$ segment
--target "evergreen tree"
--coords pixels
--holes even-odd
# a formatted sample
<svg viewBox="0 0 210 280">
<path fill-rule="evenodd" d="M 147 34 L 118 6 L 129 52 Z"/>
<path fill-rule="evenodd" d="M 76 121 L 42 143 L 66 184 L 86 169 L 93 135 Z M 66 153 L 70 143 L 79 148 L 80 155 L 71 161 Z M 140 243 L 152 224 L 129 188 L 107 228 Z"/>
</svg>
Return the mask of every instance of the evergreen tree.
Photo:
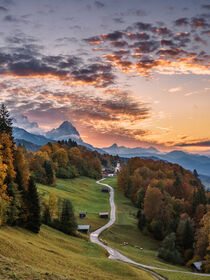
<svg viewBox="0 0 210 280">
<path fill-rule="evenodd" d="M 162 222 L 158 220 L 158 221 L 155 222 L 154 229 L 154 234 L 153 232 L 155 239 L 160 240 L 164 239 L 163 238 L 163 227 Z"/>
<path fill-rule="evenodd" d="M 76 219 L 74 215 L 73 207 L 70 201 L 66 199 L 63 201 L 62 210 L 62 211 L 60 219 L 60 227 L 61 231 L 62 231 L 67 234 L 74 235 L 76 231 L 77 226 Z"/>
<path fill-rule="evenodd" d="M 199 177 L 198 173 L 196 169 L 194 169 L 193 172 L 194 175 L 197 179 Z"/>
<path fill-rule="evenodd" d="M 10 205 L 10 206 L 8 209 L 8 224 L 12 226 L 19 225 L 21 224 L 20 219 L 20 215 L 22 208 L 22 202 L 21 195 L 16 184 L 12 183 L 11 183 L 8 185 L 7 192 L 11 200 Z"/>
<path fill-rule="evenodd" d="M 143 230 L 146 225 L 147 221 L 146 222 L 146 217 L 144 213 L 140 212 L 139 215 L 139 217 L 138 226 L 140 230 Z"/>
<path fill-rule="evenodd" d="M 184 225 L 183 229 L 182 238 L 183 248 L 186 249 L 192 248 L 194 241 L 194 235 L 193 228 L 189 220 L 187 219 Z"/>
<path fill-rule="evenodd" d="M 158 256 L 166 261 L 170 262 L 174 264 L 183 264 L 183 260 L 180 253 L 177 251 L 176 246 L 176 237 L 175 233 L 170 233 L 172 234 L 167 235 L 164 239 L 161 244 L 161 246 L 158 251 Z"/>
<path fill-rule="evenodd" d="M 11 137 L 12 135 L 12 118 L 10 118 L 10 115 L 5 105 L 3 103 L 0 108 L 0 134 L 4 132 L 10 135 Z"/>
<path fill-rule="evenodd" d="M 45 207 L 43 213 L 42 220 L 44 224 L 49 225 L 50 225 L 51 221 L 51 216 L 50 212 L 49 207 Z"/>
<path fill-rule="evenodd" d="M 44 167 L 46 175 L 46 184 L 49 185 L 53 186 L 55 183 L 55 175 L 51 162 L 47 161 L 44 162 Z"/>
<path fill-rule="evenodd" d="M 29 207 L 29 215 L 27 219 L 27 221 L 26 228 L 32 231 L 33 232 L 38 233 L 40 229 L 41 224 L 40 209 L 40 205 L 39 198 L 36 186 L 33 178 L 31 177 L 30 176 L 28 187 L 27 195 Z"/>
</svg>

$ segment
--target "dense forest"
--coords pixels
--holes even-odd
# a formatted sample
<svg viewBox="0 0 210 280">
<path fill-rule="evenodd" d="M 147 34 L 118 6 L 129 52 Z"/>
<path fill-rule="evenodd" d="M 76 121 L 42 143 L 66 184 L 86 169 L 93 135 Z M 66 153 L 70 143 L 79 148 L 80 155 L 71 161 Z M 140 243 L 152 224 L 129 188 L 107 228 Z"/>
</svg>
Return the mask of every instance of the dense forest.
<svg viewBox="0 0 210 280">
<path fill-rule="evenodd" d="M 69 200 L 60 201 L 52 194 L 50 194 L 48 201 L 40 201 L 36 186 L 36 182 L 48 185 L 54 187 L 56 183 L 56 177 L 69 179 L 81 176 L 85 176 L 96 179 L 101 178 L 102 166 L 111 167 L 115 166 L 119 158 L 107 155 L 108 154 L 101 155 L 95 151 L 91 152 L 82 146 L 78 146 L 77 143 L 71 140 L 54 143 L 49 143 L 41 148 L 38 152 L 29 152 L 22 146 L 16 146 L 12 134 L 12 120 L 6 107 L 1 104 L 0 111 L 0 226 L 4 225 L 17 226 L 23 227 L 33 232 L 38 233 L 42 222 L 69 234 L 75 235 L 77 226 L 72 205 Z"/>
<path fill-rule="evenodd" d="M 102 166 L 109 167 L 114 167 L 120 158 L 116 156 L 111 156 L 107 154 L 102 155 L 95 151 L 90 151 L 83 146 L 78 146 L 76 142 L 71 140 L 66 141 L 59 141 L 56 143 L 49 143 L 42 147 L 38 152 L 34 153 L 27 153 L 27 158 L 29 165 L 30 170 L 34 177 L 37 182 L 44 184 L 53 186 L 56 182 L 56 178 L 71 179 L 76 177 L 83 176 L 89 177 L 95 179 L 101 178 Z"/>
<path fill-rule="evenodd" d="M 210 273 L 210 193 L 206 192 L 202 184 L 196 171 L 192 172 L 184 169 L 179 165 L 161 161 L 156 161 L 149 159 L 132 158 L 123 166 L 118 174 L 118 187 L 139 209 L 137 216 L 139 229 L 145 234 L 151 236 L 156 239 L 162 241 L 158 253 L 158 257 L 175 264 L 185 264 L 189 265 L 195 261 L 203 261 L 203 270 Z"/>
</svg>

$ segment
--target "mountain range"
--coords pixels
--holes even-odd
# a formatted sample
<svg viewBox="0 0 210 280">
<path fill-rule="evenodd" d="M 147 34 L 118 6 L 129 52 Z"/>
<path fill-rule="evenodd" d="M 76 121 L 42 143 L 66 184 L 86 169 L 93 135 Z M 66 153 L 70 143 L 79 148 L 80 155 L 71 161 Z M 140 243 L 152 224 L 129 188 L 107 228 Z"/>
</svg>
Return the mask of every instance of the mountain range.
<svg viewBox="0 0 210 280">
<path fill-rule="evenodd" d="M 195 169 L 199 172 L 197 173 L 210 177 L 210 157 L 197 154 L 192 154 L 181 151 L 176 150 L 168 153 L 162 153 L 154 147 L 145 148 L 141 147 L 130 148 L 123 146 L 118 146 L 116 143 L 109 147 L 100 148 L 94 147 L 89 144 L 84 142 L 81 138 L 79 133 L 72 123 L 68 121 L 64 121 L 58 128 L 48 131 L 45 135 L 41 135 L 30 133 L 24 129 L 17 127 L 13 127 L 13 135 L 17 144 L 24 144 L 28 150 L 36 151 L 42 146 L 50 142 L 54 142 L 60 140 L 68 140 L 69 138 L 77 142 L 78 145 L 82 145 L 91 150 L 95 150 L 101 153 L 107 153 L 111 155 L 118 155 L 124 158 L 129 158 L 138 156 L 141 157 L 151 158 L 155 160 L 162 160 L 171 162 L 179 164 L 185 168 L 192 171 Z"/>
<path fill-rule="evenodd" d="M 61 140 L 66 140 L 71 139 L 77 142 L 78 145 L 82 145 L 89 149 L 90 150 L 95 150 L 99 152 L 100 153 L 105 153 L 104 151 L 99 148 L 93 146 L 89 144 L 84 142 L 81 138 L 79 133 L 76 128 L 72 125 L 72 123 L 68 121 L 64 121 L 59 127 L 50 131 L 49 131 L 44 135 L 40 135 L 32 133 L 30 133 L 24 129 L 22 128 L 17 127 L 13 127 L 13 136 L 17 144 L 24 144 L 27 149 L 33 151 L 37 151 L 42 146 L 48 143 L 49 142 L 55 142 Z"/>
</svg>

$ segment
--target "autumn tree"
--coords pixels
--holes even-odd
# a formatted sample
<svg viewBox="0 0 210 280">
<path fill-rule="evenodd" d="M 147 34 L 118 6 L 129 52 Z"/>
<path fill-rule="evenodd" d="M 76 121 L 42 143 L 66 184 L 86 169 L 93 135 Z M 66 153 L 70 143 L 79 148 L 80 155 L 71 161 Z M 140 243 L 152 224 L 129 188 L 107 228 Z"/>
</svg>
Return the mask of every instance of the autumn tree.
<svg viewBox="0 0 210 280">
<path fill-rule="evenodd" d="M 150 221 L 153 219 L 159 219 L 160 209 L 163 203 L 162 198 L 163 200 L 163 196 L 161 192 L 158 188 L 152 187 L 149 186 L 147 189 L 144 200 L 144 212 L 148 221 Z"/>
<path fill-rule="evenodd" d="M 195 237 L 196 242 L 195 243 L 195 254 L 198 255 L 202 260 L 207 253 L 208 242 L 208 236 L 210 232 L 210 211 L 208 211 L 203 217 L 200 223 L 200 228 L 197 229 Z"/>
</svg>

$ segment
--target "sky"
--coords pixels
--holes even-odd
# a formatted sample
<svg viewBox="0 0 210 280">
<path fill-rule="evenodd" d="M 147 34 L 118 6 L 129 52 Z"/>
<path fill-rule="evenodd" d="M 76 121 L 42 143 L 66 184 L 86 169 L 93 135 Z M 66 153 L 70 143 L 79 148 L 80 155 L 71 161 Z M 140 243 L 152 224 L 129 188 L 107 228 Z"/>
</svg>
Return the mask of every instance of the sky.
<svg viewBox="0 0 210 280">
<path fill-rule="evenodd" d="M 63 121 L 68 120 L 76 127 L 84 141 L 98 147 L 107 147 L 114 143 L 130 147 L 142 146 L 146 147 L 153 146 L 163 151 L 167 151 L 176 149 L 199 153 L 210 154 L 210 39 L 210 2 L 206 0 L 187 0 L 183 1 L 159 0 L 99 0 L 0 0 L 0 103 L 5 103 L 15 120 L 15 124 L 32 132 L 43 133 L 60 125 Z"/>
</svg>

